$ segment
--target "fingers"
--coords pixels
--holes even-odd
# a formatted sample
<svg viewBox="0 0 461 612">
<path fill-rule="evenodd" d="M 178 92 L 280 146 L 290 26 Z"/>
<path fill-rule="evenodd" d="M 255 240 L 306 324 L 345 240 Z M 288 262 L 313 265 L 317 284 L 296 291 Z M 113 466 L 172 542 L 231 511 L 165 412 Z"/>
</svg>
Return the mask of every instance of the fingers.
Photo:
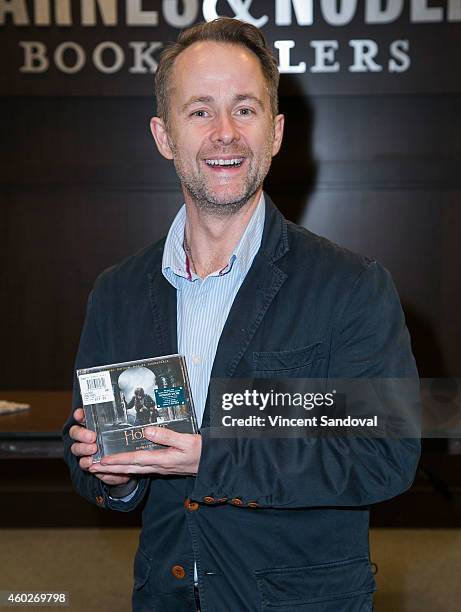
<svg viewBox="0 0 461 612">
<path fill-rule="evenodd" d="M 72 415 L 78 424 L 71 427 L 69 431 L 69 435 L 75 442 L 71 447 L 71 451 L 74 456 L 79 457 L 79 465 L 82 470 L 89 471 L 106 484 L 110 486 L 125 484 L 130 480 L 130 476 L 119 474 L 108 474 L 98 472 L 98 464 L 93 462 L 92 455 L 97 452 L 96 437 L 96 433 L 84 427 L 85 421 L 85 414 L 83 408 L 77 408 Z"/>
<path fill-rule="evenodd" d="M 99 464 L 93 465 L 89 471 L 93 473 L 98 472 L 108 474 L 142 474 L 155 473 L 166 474 L 171 473 L 171 465 L 175 466 L 177 462 L 171 455 L 177 456 L 178 452 L 176 449 L 158 449 L 151 451 L 139 451 L 128 453 L 122 453 L 110 456 L 104 457 Z M 171 459 L 166 459 L 168 454 Z"/>
<path fill-rule="evenodd" d="M 149 473 L 166 474 L 197 474 L 201 453 L 201 436 L 197 434 L 187 434 L 179 433 L 159 427 L 147 427 L 144 432 L 146 438 L 166 446 L 164 448 L 111 455 L 103 458 L 98 467 L 90 468 L 90 472 L 99 471 L 108 474 L 145 474 Z"/>
<path fill-rule="evenodd" d="M 90 456 L 96 453 L 97 449 L 97 444 L 75 443 L 71 446 L 71 451 L 73 455 L 77 457 L 81 457 Z"/>
<path fill-rule="evenodd" d="M 162 460 L 165 456 L 165 452 L 168 452 L 168 449 L 157 449 L 150 451 L 138 451 L 126 453 L 119 453 L 102 458 L 100 464 L 105 469 L 113 466 L 116 468 L 123 466 L 146 465 L 155 465 L 162 462 Z"/>
<path fill-rule="evenodd" d="M 178 433 L 173 430 L 163 427 L 149 426 L 144 429 L 144 437 L 155 443 L 183 450 L 188 447 L 191 434 Z"/>
<path fill-rule="evenodd" d="M 110 486 L 115 486 L 125 484 L 130 480 L 131 476 L 119 475 L 114 475 L 95 473 L 95 476 L 106 484 Z"/>
<path fill-rule="evenodd" d="M 93 461 L 91 456 L 82 456 L 84 457 L 80 458 L 79 463 L 80 468 L 88 472 L 93 465 Z"/>
<path fill-rule="evenodd" d="M 97 452 L 96 437 L 96 433 L 80 425 L 73 425 L 69 431 L 69 436 L 75 441 L 72 445 L 70 450 L 74 456 L 81 457 L 79 464 L 81 468 L 87 470 L 92 464 L 92 455 Z M 74 417 L 77 422 L 82 423 L 84 422 L 84 411 L 80 408 L 74 411 Z"/>
<path fill-rule="evenodd" d="M 128 481 L 129 475 L 154 473 L 161 474 L 197 474 L 201 451 L 201 436 L 197 434 L 185 434 L 161 427 L 145 427 L 144 434 L 146 438 L 165 447 L 148 451 L 138 451 L 113 455 L 105 457 L 98 463 L 93 463 L 91 455 L 97 452 L 96 433 L 78 425 L 73 425 L 68 433 L 75 441 L 71 448 L 71 452 L 78 458 L 81 469 L 88 471 L 108 484 L 123 484 Z M 77 409 L 74 414 L 76 420 L 81 419 L 81 415 Z"/>
<path fill-rule="evenodd" d="M 84 424 L 85 422 L 85 414 L 83 409 L 82 408 L 78 408 L 74 411 L 73 415 L 74 419 L 75 420 L 80 424 Z"/>
<path fill-rule="evenodd" d="M 101 466 L 100 468 L 90 467 L 89 472 L 96 475 L 100 474 L 121 476 L 122 475 L 130 475 L 127 477 L 131 477 L 134 475 L 144 475 L 153 473 L 166 475 L 173 474 L 177 474 L 178 472 L 171 469 L 167 469 L 161 466 L 155 464 L 143 465 L 124 465 Z"/>
<path fill-rule="evenodd" d="M 93 431 L 85 428 L 78 425 L 74 425 L 70 428 L 69 433 L 70 437 L 77 442 L 80 442 L 90 444 L 95 443 L 96 439 L 96 433 Z"/>
<path fill-rule="evenodd" d="M 120 464 L 122 465 L 100 466 L 94 465 L 89 468 L 90 473 L 97 475 L 99 478 L 99 475 L 115 475 L 120 476 L 130 474 L 138 474 L 142 472 L 140 466 L 131 464 L 126 465 Z M 146 473 L 153 471 L 147 468 L 146 468 Z"/>
<path fill-rule="evenodd" d="M 152 450 L 153 451 L 138 451 L 131 453 L 118 454 L 103 458 L 99 464 L 90 467 L 90 472 L 99 472 L 107 474 L 148 474 L 153 473 L 165 475 L 174 474 L 196 474 L 198 469 L 198 465 L 200 458 L 200 449 L 191 449 L 191 452 L 187 453 L 172 447 L 168 448 Z"/>
</svg>

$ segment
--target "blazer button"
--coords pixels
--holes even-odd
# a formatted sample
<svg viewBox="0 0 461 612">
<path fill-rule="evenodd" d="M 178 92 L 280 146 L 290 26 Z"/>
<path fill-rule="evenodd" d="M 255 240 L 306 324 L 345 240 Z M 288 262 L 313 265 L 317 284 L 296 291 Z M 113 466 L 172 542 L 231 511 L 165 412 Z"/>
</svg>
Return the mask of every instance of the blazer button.
<svg viewBox="0 0 461 612">
<path fill-rule="evenodd" d="M 97 504 L 101 506 L 104 506 L 104 497 L 102 496 L 96 496 L 96 498 L 95 499 Z"/>
<path fill-rule="evenodd" d="M 249 501 L 247 505 L 251 508 L 255 508 L 259 507 L 259 504 L 258 503 L 254 501 Z"/>
<path fill-rule="evenodd" d="M 243 501 L 239 498 L 234 498 L 231 500 L 231 504 L 237 506 L 241 506 L 243 505 Z"/>
<path fill-rule="evenodd" d="M 216 502 L 215 498 L 214 498 L 210 496 L 205 496 L 203 499 L 204 503 L 208 504 L 212 504 Z"/>
<path fill-rule="evenodd" d="M 197 502 L 190 500 L 192 499 L 187 498 L 184 503 L 185 508 L 190 511 L 195 511 L 199 509 L 199 505 Z"/>
<path fill-rule="evenodd" d="M 228 497 L 222 497 L 217 500 L 218 503 L 224 503 L 228 501 Z"/>
<path fill-rule="evenodd" d="M 182 566 L 178 565 L 174 565 L 171 570 L 174 577 L 178 579 L 182 579 L 184 578 L 186 574 L 185 570 Z"/>
</svg>

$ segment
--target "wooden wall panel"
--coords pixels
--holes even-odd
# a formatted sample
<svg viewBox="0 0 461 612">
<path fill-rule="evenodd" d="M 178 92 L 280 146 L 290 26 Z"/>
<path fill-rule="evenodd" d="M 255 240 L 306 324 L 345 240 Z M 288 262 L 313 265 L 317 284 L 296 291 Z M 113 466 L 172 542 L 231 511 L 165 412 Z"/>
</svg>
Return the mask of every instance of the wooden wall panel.
<svg viewBox="0 0 461 612">
<path fill-rule="evenodd" d="M 69 188 L 15 188 L 14 195 L 6 205 L 9 218 L 7 240 L 1 244 L 5 295 L 10 298 L 2 301 L 2 320 L 6 323 L 5 330 L 7 351 L 2 352 L 1 384 L 4 389 L 65 389 L 71 386 L 74 359 L 88 295 L 95 278 L 102 270 L 145 246 L 166 232 L 178 207 L 179 194 L 174 192 L 112 191 L 97 190 L 87 191 Z"/>
<path fill-rule="evenodd" d="M 164 235 L 182 200 L 172 165 L 158 156 L 147 126 L 154 107 L 150 98 L 45 98 L 7 97 L 0 99 L 0 199 L 0 279 L 2 283 L 2 347 L 0 389 L 64 389 L 70 386 L 74 356 L 89 291 L 98 272 Z M 460 95 L 419 95 L 283 98 L 280 105 L 287 118 L 287 133 L 282 152 L 276 159 L 266 187 L 287 216 L 349 248 L 378 258 L 391 270 L 403 299 L 421 371 L 427 376 L 458 375 L 461 369 L 459 354 L 461 298 L 457 279 L 461 248 L 459 239 L 461 176 L 460 170 L 461 142 Z"/>
</svg>

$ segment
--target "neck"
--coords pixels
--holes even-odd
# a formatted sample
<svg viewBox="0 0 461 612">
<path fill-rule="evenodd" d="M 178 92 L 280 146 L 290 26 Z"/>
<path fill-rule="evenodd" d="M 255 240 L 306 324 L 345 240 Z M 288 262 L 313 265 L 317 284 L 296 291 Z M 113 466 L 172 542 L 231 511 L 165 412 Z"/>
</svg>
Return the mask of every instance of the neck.
<svg viewBox="0 0 461 612">
<path fill-rule="evenodd" d="M 195 273 L 202 278 L 226 266 L 231 255 L 241 238 L 260 200 L 262 187 L 238 211 L 226 216 L 218 216 L 200 208 L 185 194 L 186 214 L 185 241 L 189 250 L 189 258 Z"/>
</svg>

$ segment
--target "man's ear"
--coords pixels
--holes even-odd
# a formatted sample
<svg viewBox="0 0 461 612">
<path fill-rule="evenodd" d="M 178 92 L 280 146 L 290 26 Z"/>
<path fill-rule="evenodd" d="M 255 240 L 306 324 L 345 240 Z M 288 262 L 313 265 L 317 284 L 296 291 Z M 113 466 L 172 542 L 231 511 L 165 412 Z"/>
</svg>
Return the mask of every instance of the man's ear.
<svg viewBox="0 0 461 612">
<path fill-rule="evenodd" d="M 272 149 L 272 156 L 274 156 L 279 152 L 281 145 L 283 137 L 284 129 L 284 121 L 285 119 L 283 114 L 278 114 L 274 119 L 274 137 Z"/>
<path fill-rule="evenodd" d="M 171 149 L 169 136 L 163 120 L 159 117 L 153 117 L 150 122 L 150 126 L 151 132 L 156 143 L 158 149 L 161 155 L 167 159 L 172 160 L 173 158 L 173 154 Z"/>
</svg>

